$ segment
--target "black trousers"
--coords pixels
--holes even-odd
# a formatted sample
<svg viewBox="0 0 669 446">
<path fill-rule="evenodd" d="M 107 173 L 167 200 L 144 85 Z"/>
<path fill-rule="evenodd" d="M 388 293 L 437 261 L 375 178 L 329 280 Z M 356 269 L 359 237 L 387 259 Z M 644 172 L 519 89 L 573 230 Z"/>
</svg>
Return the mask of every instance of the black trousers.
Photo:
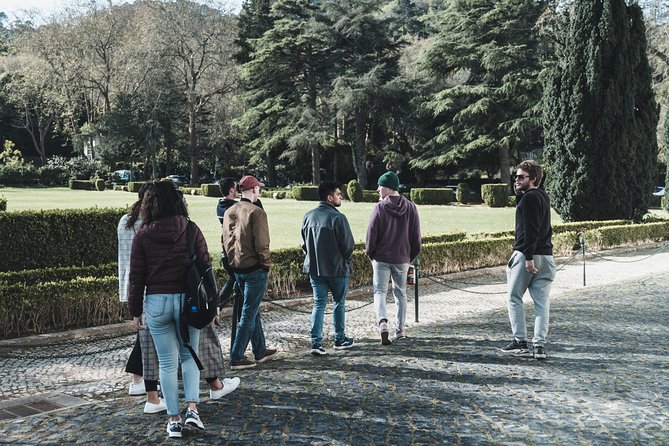
<svg viewBox="0 0 669 446">
<path fill-rule="evenodd" d="M 138 334 L 136 337 L 136 340 L 126 365 L 125 371 L 134 375 L 143 376 L 143 368 L 141 348 Z M 157 391 L 158 381 L 149 380 L 145 380 L 145 387 L 146 391 Z"/>
</svg>

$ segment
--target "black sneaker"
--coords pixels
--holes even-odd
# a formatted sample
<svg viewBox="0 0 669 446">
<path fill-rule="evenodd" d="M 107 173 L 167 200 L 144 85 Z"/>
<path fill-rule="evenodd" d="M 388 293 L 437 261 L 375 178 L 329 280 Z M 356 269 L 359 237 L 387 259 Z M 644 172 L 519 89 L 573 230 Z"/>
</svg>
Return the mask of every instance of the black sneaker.
<svg viewBox="0 0 669 446">
<path fill-rule="evenodd" d="M 354 343 L 353 339 L 352 338 L 344 337 L 343 339 L 339 341 L 335 341 L 334 345 L 334 349 L 337 350 L 347 349 L 352 347 Z"/>
<path fill-rule="evenodd" d="M 317 356 L 323 356 L 328 354 L 326 350 L 321 346 L 316 346 L 318 347 L 312 347 L 311 352 L 312 355 Z"/>
<path fill-rule="evenodd" d="M 547 358 L 544 348 L 542 345 L 536 345 L 534 346 L 533 347 L 533 355 L 535 359 L 539 360 L 543 360 Z"/>
<path fill-rule="evenodd" d="M 516 356 L 523 356 L 529 354 L 529 350 L 528 345 L 526 341 L 519 341 L 514 338 L 512 342 L 511 342 L 506 346 L 500 349 L 502 353 L 508 354 Z"/>
<path fill-rule="evenodd" d="M 188 409 L 186 413 L 184 422 L 185 426 L 197 428 L 204 431 L 204 426 L 199 416 L 198 412 Z"/>
<path fill-rule="evenodd" d="M 167 428 L 166 430 L 170 438 L 181 438 L 182 436 L 182 424 L 181 420 L 177 421 L 168 421 Z"/>
</svg>

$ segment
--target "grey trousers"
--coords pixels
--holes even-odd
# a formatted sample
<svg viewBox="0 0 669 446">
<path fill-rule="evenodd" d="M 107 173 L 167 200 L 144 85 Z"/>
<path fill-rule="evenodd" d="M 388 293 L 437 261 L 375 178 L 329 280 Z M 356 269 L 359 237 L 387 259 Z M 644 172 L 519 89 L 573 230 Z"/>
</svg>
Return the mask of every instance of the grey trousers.
<svg viewBox="0 0 669 446">
<path fill-rule="evenodd" d="M 530 296 L 534 302 L 535 316 L 533 345 L 544 345 L 549 326 L 550 295 L 550 289 L 556 273 L 556 265 L 552 256 L 540 255 L 533 255 L 535 267 L 540 271 L 535 275 L 530 274 L 525 267 L 525 254 L 515 250 L 509 261 L 506 269 L 508 285 L 508 313 L 514 338 L 520 341 L 526 340 L 527 333 L 523 299 L 525 292 L 529 291 Z"/>
<path fill-rule="evenodd" d="M 389 280 L 392 279 L 393 289 L 393 295 L 395 299 L 396 309 L 396 329 L 400 330 L 404 329 L 406 319 L 407 303 L 406 287 L 407 285 L 407 274 L 409 267 L 409 263 L 401 264 L 394 264 L 372 260 L 373 274 L 373 279 L 374 301 L 377 319 L 378 322 L 383 319 L 387 319 L 386 298 Z"/>
</svg>

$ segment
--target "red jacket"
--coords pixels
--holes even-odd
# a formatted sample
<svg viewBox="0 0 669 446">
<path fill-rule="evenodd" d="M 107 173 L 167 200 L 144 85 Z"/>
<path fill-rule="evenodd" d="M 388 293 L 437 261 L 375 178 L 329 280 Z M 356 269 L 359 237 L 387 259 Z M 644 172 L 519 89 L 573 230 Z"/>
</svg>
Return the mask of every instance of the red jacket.
<svg viewBox="0 0 669 446">
<path fill-rule="evenodd" d="M 129 288 L 128 298 L 130 314 L 135 317 L 141 316 L 143 309 L 144 294 L 181 293 L 185 291 L 183 284 L 183 273 L 189 261 L 189 251 L 187 246 L 185 230 L 187 225 L 187 218 L 183 216 L 170 216 L 153 222 L 139 229 L 133 240 L 130 265 Z M 195 231 L 195 246 L 198 256 L 209 265 L 211 263 L 206 242 L 200 229 L 194 223 Z"/>
</svg>

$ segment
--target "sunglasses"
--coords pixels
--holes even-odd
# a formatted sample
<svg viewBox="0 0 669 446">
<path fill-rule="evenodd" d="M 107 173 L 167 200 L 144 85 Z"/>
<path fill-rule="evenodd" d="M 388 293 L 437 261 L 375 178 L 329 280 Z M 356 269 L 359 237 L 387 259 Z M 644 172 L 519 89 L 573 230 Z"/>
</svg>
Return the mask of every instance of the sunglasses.
<svg viewBox="0 0 669 446">
<path fill-rule="evenodd" d="M 521 180 L 521 181 L 525 178 L 529 178 L 529 175 L 524 175 L 518 174 L 520 175 L 514 175 L 513 177 L 515 181 Z"/>
</svg>

